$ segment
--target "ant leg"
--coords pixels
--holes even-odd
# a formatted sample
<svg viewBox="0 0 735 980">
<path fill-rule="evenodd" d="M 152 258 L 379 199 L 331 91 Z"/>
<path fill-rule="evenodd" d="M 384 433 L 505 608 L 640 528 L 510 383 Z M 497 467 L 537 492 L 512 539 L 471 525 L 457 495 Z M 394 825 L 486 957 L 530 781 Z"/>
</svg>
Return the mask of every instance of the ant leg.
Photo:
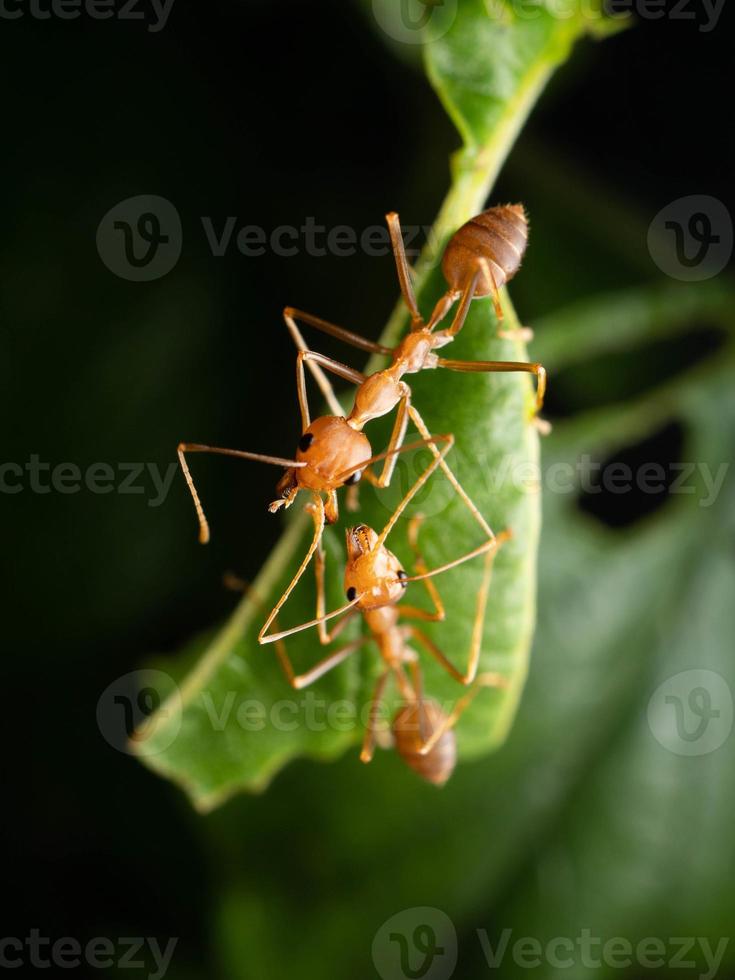
<svg viewBox="0 0 735 980">
<path fill-rule="evenodd" d="M 438 358 L 436 366 L 459 372 L 470 373 L 490 372 L 507 373 L 523 372 L 534 374 L 537 379 L 536 402 L 535 411 L 539 412 L 542 408 L 546 389 L 546 370 L 541 363 L 506 361 L 467 361 Z"/>
<path fill-rule="evenodd" d="M 455 337 L 462 328 L 468 314 L 472 300 L 473 300 L 480 274 L 478 270 L 464 288 L 461 294 L 460 302 L 453 320 L 451 326 L 445 330 L 440 332 L 437 336 L 447 336 L 447 342 Z"/>
<path fill-rule="evenodd" d="M 304 369 L 304 363 L 314 363 L 323 367 L 328 371 L 358 386 L 365 381 L 365 375 L 339 362 L 319 353 L 308 350 L 299 350 L 297 357 L 297 391 L 302 420 L 303 432 L 307 429 L 311 422 L 309 410 Z"/>
<path fill-rule="evenodd" d="M 452 711 L 441 723 L 419 749 L 419 755 L 428 755 L 445 733 L 454 727 L 463 713 L 483 688 L 504 688 L 508 686 L 508 679 L 501 674 L 488 672 L 478 676 L 474 685 L 456 704 Z"/>
<path fill-rule="evenodd" d="M 414 553 L 414 568 L 419 575 L 426 576 L 421 579 L 428 593 L 434 609 L 433 613 L 408 605 L 401 604 L 400 611 L 402 617 L 434 622 L 445 620 L 445 609 L 437 588 L 429 576 L 429 571 L 418 545 L 418 537 L 419 529 L 425 518 L 423 514 L 417 514 L 409 522 L 407 533 L 409 545 Z"/>
<path fill-rule="evenodd" d="M 375 686 L 371 700 L 369 718 L 360 755 L 360 760 L 365 763 L 369 763 L 373 757 L 375 747 L 376 735 L 376 731 L 381 699 L 390 673 L 390 669 L 386 669 L 380 676 Z"/>
<path fill-rule="evenodd" d="M 500 301 L 499 290 L 496 284 L 495 278 L 492 274 L 489 263 L 484 259 L 480 259 L 479 261 L 485 275 L 489 277 L 492 284 L 491 297 L 498 324 L 502 324 L 504 317 L 502 306 Z"/>
<path fill-rule="evenodd" d="M 193 443 L 187 443 L 181 442 L 177 448 L 178 459 L 193 500 L 199 522 L 199 541 L 203 544 L 208 542 L 210 538 L 209 526 L 189 469 L 185 459 L 185 452 L 197 452 L 219 454 L 277 465 L 286 468 L 298 468 L 307 465 L 302 462 L 248 452 Z"/>
<path fill-rule="evenodd" d="M 386 216 L 401 293 L 411 315 L 412 323 L 412 329 L 417 329 L 423 327 L 423 321 L 416 302 L 410 270 L 405 251 L 399 216 L 396 212 L 390 212 Z"/>
<path fill-rule="evenodd" d="M 296 675 L 286 649 L 285 640 L 281 637 L 275 641 L 276 651 L 282 667 L 291 685 L 297 689 L 306 686 L 335 666 L 353 649 L 352 645 L 335 652 L 323 661 L 316 664 L 312 670 L 303 675 Z M 231 572 L 223 574 L 223 584 L 227 589 L 245 594 L 263 611 L 267 607 L 249 583 Z M 328 643 L 335 639 L 343 630 L 353 617 L 355 610 L 350 610 L 337 625 L 324 642 Z M 340 659 L 332 664 L 331 660 L 339 655 Z M 364 637 L 362 641 L 366 641 L 370 637 Z M 277 619 L 273 621 L 277 628 Z M 323 611 L 317 615 L 323 615 Z"/>
<path fill-rule="evenodd" d="M 443 320 L 462 293 L 450 288 L 437 302 L 426 325 L 427 329 L 431 331 Z"/>
<path fill-rule="evenodd" d="M 454 445 L 454 437 L 450 435 L 441 436 L 439 435 L 433 436 L 427 432 L 429 446 L 436 457 L 418 477 L 399 503 L 378 537 L 374 550 L 379 549 L 385 542 L 389 534 L 410 501 L 427 481 L 437 468 L 443 461 L 445 456 Z M 436 448 L 435 441 L 445 440 L 448 444 L 440 451 Z M 411 444 L 407 444 L 397 451 L 404 451 L 411 448 Z"/>
<path fill-rule="evenodd" d="M 327 492 L 327 500 L 325 506 L 325 519 L 327 524 L 332 525 L 338 520 L 339 514 L 339 505 L 336 491 L 332 490 Z"/>
<path fill-rule="evenodd" d="M 308 671 L 300 675 L 294 673 L 293 666 L 286 652 L 285 645 L 282 639 L 277 642 L 276 650 L 279 661 L 290 686 L 298 690 L 310 685 L 343 662 L 354 652 L 370 640 L 370 636 L 363 636 L 349 643 L 320 661 Z"/>
<path fill-rule="evenodd" d="M 453 568 L 483 554 L 490 556 L 494 555 L 503 543 L 511 538 L 513 533 L 509 530 L 505 530 L 476 548 L 447 563 L 420 574 L 406 577 L 403 582 L 425 581 L 428 587 L 428 580 L 435 576 Z M 404 612 L 412 607 L 402 607 Z"/>
<path fill-rule="evenodd" d="M 391 349 L 370 341 L 358 335 L 305 312 L 287 306 L 283 312 L 284 321 L 298 350 L 305 351 L 309 349 L 296 323 L 296 318 L 311 326 L 366 351 L 391 355 Z M 340 416 L 346 415 L 327 376 L 319 365 L 309 360 L 308 365 L 312 375 L 326 400 L 333 414 Z"/>
<path fill-rule="evenodd" d="M 266 635 L 268 630 L 304 572 L 317 548 L 322 536 L 325 524 L 324 506 L 321 498 L 315 493 L 312 507 L 310 512 L 314 522 L 314 533 L 312 542 L 298 570 L 271 612 L 258 635 L 258 642 L 262 644 L 274 642 L 281 638 L 318 624 L 316 619 L 298 626 L 275 634 Z M 359 600 L 358 596 L 354 601 L 328 614 L 324 619 L 330 619 L 347 611 Z"/>
<path fill-rule="evenodd" d="M 490 541 L 495 539 L 494 533 L 451 469 L 443 458 L 438 461 L 447 478 L 470 511 Z M 412 404 L 409 408 L 409 413 L 418 430 L 425 438 L 430 437 L 429 431 L 422 417 Z M 439 453 L 435 446 L 430 445 L 431 450 L 438 459 Z"/>
<path fill-rule="evenodd" d="M 391 455 L 387 455 L 380 476 L 371 480 L 374 486 L 381 489 L 389 486 L 398 458 L 398 453 L 392 451 L 401 447 L 403 444 L 408 423 L 408 407 L 410 403 L 410 392 L 399 401 L 396 416 L 387 451 Z"/>
<path fill-rule="evenodd" d="M 411 677 L 412 688 L 407 692 L 401 691 L 407 705 L 416 704 L 419 710 L 419 724 L 422 743 L 428 737 L 426 733 L 426 718 L 424 708 L 424 691 L 423 678 L 418 656 L 410 647 L 404 647 L 404 660 L 408 665 Z"/>
<path fill-rule="evenodd" d="M 325 333 L 343 341 L 353 346 L 371 353 L 380 353 L 388 356 L 392 355 L 392 349 L 363 337 L 360 335 L 308 313 L 291 307 L 286 307 L 283 312 L 284 319 L 297 347 L 301 350 L 308 350 L 307 346 L 294 320 L 301 321 Z"/>
<path fill-rule="evenodd" d="M 346 614 L 334 627 L 331 631 L 327 631 L 325 624 L 327 618 L 325 608 L 325 586 L 324 581 L 326 561 L 326 556 L 320 539 L 315 555 L 315 573 L 317 598 L 316 603 L 316 618 L 319 640 L 322 645 L 329 645 L 345 628 L 357 612 L 354 608 L 349 610 Z"/>
<path fill-rule="evenodd" d="M 464 675 L 452 664 L 436 644 L 427 636 L 416 627 L 411 627 L 411 635 L 422 644 L 425 648 L 453 678 L 465 686 L 469 686 L 476 678 L 481 648 L 488 593 L 490 584 L 493 561 L 497 548 L 487 551 L 482 585 L 478 594 L 477 599 L 467 666 Z"/>
<path fill-rule="evenodd" d="M 344 480 L 359 470 L 363 470 L 362 478 L 377 488 L 383 488 L 389 485 L 398 455 L 429 444 L 432 439 L 415 441 L 406 445 L 395 445 L 396 442 L 402 443 L 405 433 L 406 425 L 397 417 L 389 445 L 387 450 L 340 474 L 339 479 Z M 359 506 L 359 483 L 349 485 L 346 502 L 347 511 L 356 512 Z M 380 477 L 376 476 L 369 467 L 382 459 L 394 460 L 386 476 L 387 465 L 384 467 Z M 434 436 L 437 441 L 447 440 L 448 436 Z M 399 407 L 399 417 L 401 412 L 401 407 Z"/>
<path fill-rule="evenodd" d="M 411 675 L 413 691 L 413 699 L 419 702 L 423 699 L 423 679 L 417 653 L 409 648 L 405 648 L 406 657 Z"/>
</svg>

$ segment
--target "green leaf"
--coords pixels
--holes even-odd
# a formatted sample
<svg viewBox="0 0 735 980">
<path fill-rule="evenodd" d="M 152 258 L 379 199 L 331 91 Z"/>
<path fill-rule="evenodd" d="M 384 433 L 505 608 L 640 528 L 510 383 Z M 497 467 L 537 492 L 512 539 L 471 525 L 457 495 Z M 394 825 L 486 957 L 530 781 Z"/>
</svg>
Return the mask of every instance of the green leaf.
<svg viewBox="0 0 735 980">
<path fill-rule="evenodd" d="M 209 810 L 240 789 L 261 790 L 288 760 L 299 755 L 333 759 L 362 738 L 362 722 L 375 678 L 378 659 L 373 649 L 354 657 L 308 690 L 294 695 L 282 676 L 272 648 L 258 646 L 255 635 L 266 614 L 254 598 L 246 598 L 180 681 L 180 694 L 166 702 L 149 722 L 137 749 L 148 765 L 185 787 L 198 809 Z M 511 528 L 514 536 L 497 557 L 483 640 L 482 670 L 499 670 L 510 679 L 506 690 L 483 692 L 463 718 L 457 733 L 462 756 L 483 754 L 503 741 L 511 725 L 525 679 L 535 616 L 536 559 L 541 501 L 532 477 L 538 468 L 538 438 L 529 420 L 534 395 L 527 375 L 461 375 L 437 371 L 414 377 L 414 400 L 432 432 L 453 431 L 458 442 L 448 461 L 487 519 L 495 529 Z M 451 28 L 426 46 L 430 77 L 466 142 L 456 160 L 452 186 L 430 239 L 440 249 L 453 231 L 480 209 L 523 122 L 548 77 L 586 25 L 581 14 L 559 19 L 541 7 L 537 19 L 508 21 L 490 18 L 486 4 L 473 0 L 458 7 Z M 445 562 L 481 543 L 481 531 L 439 474 L 414 502 L 428 516 L 421 542 L 430 567 Z M 430 633 L 453 661 L 462 664 L 469 648 L 474 605 L 482 573 L 481 562 L 474 561 L 436 580 L 447 607 L 447 620 Z M 453 350 L 454 358 L 528 360 L 527 352 L 520 340 L 498 340 L 488 302 L 475 302 L 467 323 Z M 293 520 L 254 584 L 254 591 L 270 609 L 298 566 L 308 543 L 308 521 L 302 516 Z M 428 453 L 402 458 L 390 491 L 362 488 L 359 520 L 380 529 Z M 344 512 L 339 526 L 326 532 L 328 609 L 342 604 L 343 526 L 356 520 Z M 434 251 L 428 250 L 417 265 L 417 290 L 422 308 L 428 310 L 444 288 Z M 314 618 L 313 584 L 307 576 L 282 612 L 281 628 Z M 313 631 L 288 640 L 289 654 L 300 671 L 324 655 Z M 426 690 L 451 705 L 457 698 L 457 686 L 435 663 L 425 663 Z M 393 343 L 406 327 L 405 311 L 399 306 L 384 332 L 384 342 Z M 376 452 L 387 443 L 391 419 L 370 425 L 368 433 Z M 404 521 L 390 537 L 389 546 L 408 564 Z M 258 446 L 255 430 L 248 448 L 288 454 L 288 449 Z M 518 325 L 512 307 L 505 297 L 506 328 Z M 335 710 L 353 714 L 348 722 L 335 718 Z M 421 591 L 414 587 L 410 602 L 422 602 Z M 223 460 L 208 462 L 221 467 L 226 480 Z"/>
</svg>

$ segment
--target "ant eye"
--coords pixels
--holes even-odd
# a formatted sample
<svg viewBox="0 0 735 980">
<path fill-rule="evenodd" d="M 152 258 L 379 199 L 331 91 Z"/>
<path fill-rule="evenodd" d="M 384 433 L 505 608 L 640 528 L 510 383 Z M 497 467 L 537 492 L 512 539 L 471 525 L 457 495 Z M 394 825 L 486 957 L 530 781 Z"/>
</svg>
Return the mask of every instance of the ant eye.
<svg viewBox="0 0 735 980">
<path fill-rule="evenodd" d="M 298 447 L 302 452 L 306 452 L 309 448 L 312 443 L 314 438 L 313 434 L 308 432 L 303 434 L 299 441 Z"/>
<path fill-rule="evenodd" d="M 399 580 L 402 584 L 405 589 L 409 583 L 406 580 L 408 577 L 406 572 L 402 569 L 400 569 L 397 574 Z"/>
<path fill-rule="evenodd" d="M 351 587 L 347 589 L 346 594 L 348 601 L 352 601 L 356 598 L 357 594 L 355 587 Z"/>
<path fill-rule="evenodd" d="M 355 484 L 359 482 L 362 476 L 362 471 L 358 470 L 349 476 L 344 482 L 344 486 L 350 486 Z"/>
</svg>

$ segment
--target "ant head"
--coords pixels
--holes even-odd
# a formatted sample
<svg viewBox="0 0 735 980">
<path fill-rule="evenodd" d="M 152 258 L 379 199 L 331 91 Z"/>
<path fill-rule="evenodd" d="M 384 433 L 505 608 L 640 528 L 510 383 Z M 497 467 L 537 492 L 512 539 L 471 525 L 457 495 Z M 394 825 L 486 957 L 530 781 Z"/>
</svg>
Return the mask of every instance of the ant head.
<svg viewBox="0 0 735 980">
<path fill-rule="evenodd" d="M 300 437 L 295 458 L 302 466 L 296 470 L 296 477 L 299 487 L 320 492 L 335 490 L 344 484 L 351 485 L 359 481 L 363 469 L 362 464 L 371 459 L 372 451 L 367 437 L 348 423 L 345 418 L 337 416 L 323 416 L 313 420 Z"/>
<path fill-rule="evenodd" d="M 383 545 L 378 545 L 378 534 L 366 525 L 360 525 L 346 530 L 347 552 L 347 562 L 344 581 L 346 598 L 350 601 L 360 596 L 357 608 L 366 611 L 397 603 L 402 598 L 405 587 L 406 574 L 398 558 Z"/>
</svg>

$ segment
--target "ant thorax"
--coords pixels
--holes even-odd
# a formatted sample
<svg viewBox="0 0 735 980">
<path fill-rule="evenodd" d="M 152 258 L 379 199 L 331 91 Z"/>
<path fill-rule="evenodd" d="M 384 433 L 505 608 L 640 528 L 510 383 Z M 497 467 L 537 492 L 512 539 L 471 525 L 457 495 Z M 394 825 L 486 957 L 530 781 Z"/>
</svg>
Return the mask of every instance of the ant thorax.
<svg viewBox="0 0 735 980">
<path fill-rule="evenodd" d="M 393 365 L 401 374 L 408 373 L 417 373 L 425 369 L 435 368 L 437 364 L 437 358 L 433 351 L 435 347 L 444 345 L 436 343 L 436 338 L 427 328 L 423 327 L 408 333 L 394 350 L 393 357 Z"/>
<path fill-rule="evenodd" d="M 357 389 L 354 406 L 347 420 L 349 424 L 361 429 L 370 420 L 389 414 L 410 392 L 406 384 L 400 380 L 399 374 L 393 367 L 366 377 L 365 381 Z"/>
</svg>

